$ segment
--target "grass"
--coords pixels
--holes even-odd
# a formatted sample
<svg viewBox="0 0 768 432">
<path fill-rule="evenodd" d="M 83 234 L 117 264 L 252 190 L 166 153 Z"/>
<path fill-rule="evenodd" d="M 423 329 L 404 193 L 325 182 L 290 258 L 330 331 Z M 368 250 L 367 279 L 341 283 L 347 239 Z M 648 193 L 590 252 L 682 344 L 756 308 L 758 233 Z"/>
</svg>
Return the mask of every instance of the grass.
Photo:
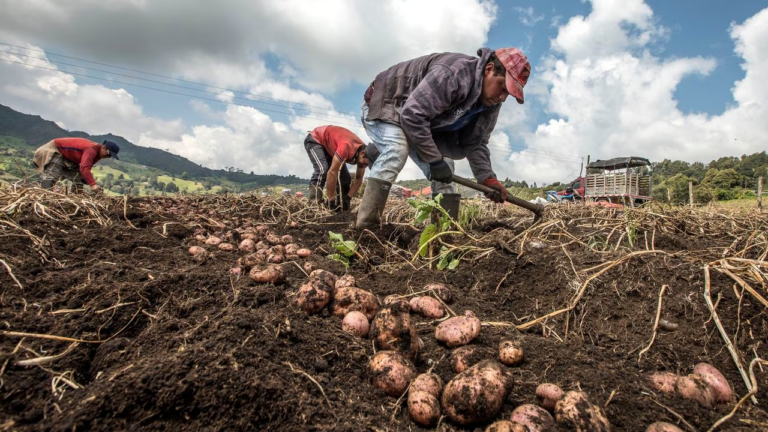
<svg viewBox="0 0 768 432">
<path fill-rule="evenodd" d="M 725 201 L 719 201 L 708 204 L 708 206 L 715 208 L 730 209 L 749 209 L 757 207 L 757 201 L 756 197 L 751 199 L 741 199 Z M 764 207 L 768 206 L 768 196 L 763 196 L 763 205 Z"/>
</svg>

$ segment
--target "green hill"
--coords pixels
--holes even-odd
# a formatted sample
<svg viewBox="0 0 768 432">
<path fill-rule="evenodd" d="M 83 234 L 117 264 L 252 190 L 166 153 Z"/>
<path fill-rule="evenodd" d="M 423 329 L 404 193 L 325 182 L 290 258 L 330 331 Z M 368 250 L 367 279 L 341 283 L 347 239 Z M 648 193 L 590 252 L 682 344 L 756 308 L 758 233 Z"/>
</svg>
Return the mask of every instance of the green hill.
<svg viewBox="0 0 768 432">
<path fill-rule="evenodd" d="M 269 174 L 248 174 L 238 170 L 215 170 L 201 166 L 185 158 L 160 149 L 137 146 L 124 138 L 116 135 L 91 135 L 85 132 L 64 130 L 53 122 L 34 115 L 24 114 L 0 104 L 0 175 L 0 179 L 14 179 L 33 174 L 31 158 L 36 148 L 54 138 L 69 137 L 79 137 L 98 142 L 108 139 L 117 143 L 121 146 L 120 161 L 108 160 L 102 161 L 94 167 L 94 174 L 99 181 L 111 174 L 116 181 L 122 173 L 121 183 L 111 190 L 117 193 L 125 193 L 126 189 L 134 193 L 133 188 L 138 187 L 141 195 L 161 190 L 156 189 L 158 182 L 167 185 L 174 183 L 169 192 L 174 192 L 176 187 L 181 191 L 204 193 L 214 193 L 225 190 L 238 192 L 266 188 L 282 190 L 282 186 L 287 185 L 294 191 L 303 190 L 308 181 L 292 175 L 284 176 Z"/>
</svg>

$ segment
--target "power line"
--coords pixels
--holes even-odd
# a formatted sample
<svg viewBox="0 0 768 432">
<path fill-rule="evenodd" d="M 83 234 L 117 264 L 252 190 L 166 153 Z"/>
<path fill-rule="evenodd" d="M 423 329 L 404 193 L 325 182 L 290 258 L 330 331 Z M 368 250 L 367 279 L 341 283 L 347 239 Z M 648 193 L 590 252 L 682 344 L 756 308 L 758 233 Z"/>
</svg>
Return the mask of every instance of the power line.
<svg viewBox="0 0 768 432">
<path fill-rule="evenodd" d="M 38 49 L 30 48 L 12 44 L 0 42 L 0 45 L 7 46 L 29 51 L 37 52 L 103 66 L 167 79 L 246 95 L 256 98 L 266 99 L 281 102 L 285 104 L 300 105 L 325 111 L 334 111 L 330 109 L 287 100 L 269 97 L 248 92 L 210 85 L 202 83 L 124 67 L 80 58 Z M 220 93 L 197 89 L 145 78 L 82 66 L 49 59 L 44 59 L 13 52 L 0 50 L 0 51 L 30 58 L 40 59 L 54 63 L 122 76 L 194 91 L 217 95 L 223 95 Z M 553 154 L 549 152 L 538 151 L 532 148 L 503 143 L 499 141 L 488 141 L 503 146 L 494 148 L 502 150 L 514 148 L 537 154 L 557 160 L 580 159 L 580 157 L 561 154 Z M 289 106 L 281 104 L 273 104 L 252 99 L 233 96 L 233 99 L 244 100 L 275 106 L 288 108 Z M 347 118 L 333 114 L 316 113 L 317 114 L 330 117 Z"/>
<path fill-rule="evenodd" d="M 201 86 L 248 95 L 259 98 L 267 99 L 286 103 L 305 106 L 309 108 L 324 109 L 328 109 L 325 107 L 320 107 L 292 101 L 265 96 L 243 91 L 201 83 L 149 72 L 93 61 L 80 58 L 38 49 L 29 48 L 2 42 L 0 42 L 0 45 L 4 45 L 30 51 L 39 52 L 46 54 L 103 66 L 158 77 Z M 84 68 L 84 66 L 77 66 Z"/>
<path fill-rule="evenodd" d="M 112 83 L 122 84 L 155 91 L 236 106 L 249 106 L 231 102 L 153 87 L 85 74 L 71 71 L 65 71 L 55 68 L 36 65 L 19 61 L 0 59 L 6 63 L 17 64 L 40 69 L 54 71 Z M 517 153 L 527 152 L 525 153 L 535 159 L 548 159 L 561 162 L 572 163 L 581 158 L 560 154 L 544 153 L 531 148 L 489 140 L 487 147 L 501 151 L 514 151 L 515 147 L 521 151 Z M 100 72 L 124 76 L 131 78 L 180 88 L 223 96 L 224 94 L 195 89 L 138 77 L 110 72 L 78 65 L 62 63 L 69 66 Z M 253 107 L 263 111 L 270 112 L 303 118 L 318 120 L 327 122 L 327 119 L 319 118 L 306 115 L 300 115 L 294 112 L 287 112 L 259 107 Z M 34 59 L 50 61 L 51 60 L 0 50 L 2 52 Z M 352 127 L 360 127 L 359 123 L 349 123 L 336 121 L 336 125 Z M 267 104 L 265 102 L 257 101 L 251 99 L 231 96 L 234 99 L 257 103 Z M 341 118 L 345 117 L 331 114 L 315 113 L 317 115 Z"/>
</svg>

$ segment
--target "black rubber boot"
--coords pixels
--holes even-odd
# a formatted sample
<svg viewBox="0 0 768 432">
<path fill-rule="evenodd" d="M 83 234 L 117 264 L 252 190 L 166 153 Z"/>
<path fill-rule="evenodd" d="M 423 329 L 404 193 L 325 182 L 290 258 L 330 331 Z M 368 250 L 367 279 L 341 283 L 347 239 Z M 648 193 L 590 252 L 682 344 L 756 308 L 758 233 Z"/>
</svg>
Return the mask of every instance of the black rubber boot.
<svg viewBox="0 0 768 432">
<path fill-rule="evenodd" d="M 362 229 L 371 228 L 379 226 L 381 222 L 381 218 L 389 193 L 392 183 L 373 178 L 369 178 L 367 183 L 365 189 L 358 213 L 356 227 Z"/>
<path fill-rule="evenodd" d="M 451 193 L 444 193 L 440 202 L 441 207 L 446 210 L 446 211 L 453 220 L 458 222 L 460 204 L 461 200 L 461 194 Z M 438 194 L 433 193 L 432 196 L 433 200 Z M 437 221 L 435 219 L 433 216 L 433 223 Z"/>
<path fill-rule="evenodd" d="M 323 201 L 323 189 L 315 184 L 309 184 L 308 197 L 310 203 L 314 203 L 321 204 Z"/>
</svg>

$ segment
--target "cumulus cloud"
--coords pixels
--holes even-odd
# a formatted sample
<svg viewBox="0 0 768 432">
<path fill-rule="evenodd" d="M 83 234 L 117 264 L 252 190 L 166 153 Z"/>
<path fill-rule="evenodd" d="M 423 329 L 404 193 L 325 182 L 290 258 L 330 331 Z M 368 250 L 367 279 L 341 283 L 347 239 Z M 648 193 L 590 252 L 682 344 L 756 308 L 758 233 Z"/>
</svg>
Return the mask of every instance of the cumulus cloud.
<svg viewBox="0 0 768 432">
<path fill-rule="evenodd" d="M 76 83 L 74 76 L 61 72 L 44 56 L 33 58 L 18 56 L 29 52 L 19 49 L 11 48 L 0 52 L 0 74 L 3 78 L 0 88 L 3 103 L 23 112 L 36 114 L 71 128 L 97 134 L 111 132 L 123 136 L 136 143 L 143 135 L 161 139 L 179 136 L 183 130 L 181 119 L 164 120 L 145 115 L 142 108 L 133 95 L 124 89 L 113 89 L 100 85 L 85 85 Z M 40 49 L 28 44 L 27 48 Z"/>
<path fill-rule="evenodd" d="M 762 85 L 768 77 L 768 10 L 762 11 L 741 24 L 731 26 L 730 35 L 735 41 L 735 53 L 743 58 L 744 79 L 734 83 L 733 92 L 736 104 L 725 109 L 722 114 L 684 113 L 678 109 L 674 91 L 684 78 L 693 74 L 708 75 L 716 66 L 715 59 L 698 57 L 662 59 L 649 53 L 654 41 L 663 41 L 667 31 L 654 23 L 652 10 L 641 0 L 621 2 L 593 0 L 591 15 L 574 17 L 559 29 L 557 37 L 552 40 L 553 53 L 543 61 L 533 75 L 542 82 L 536 94 L 546 107 L 550 120 L 537 126 L 534 133 L 524 139 L 528 148 L 571 156 L 591 154 L 593 159 L 633 155 L 644 156 L 657 161 L 666 158 L 705 162 L 724 155 L 738 155 L 765 150 L 764 141 L 768 128 L 764 119 L 768 113 L 768 91 Z M 511 154 L 509 161 L 515 177 L 541 181 L 564 180 L 578 164 L 563 164 L 535 157 L 527 152 Z"/>
<path fill-rule="evenodd" d="M 123 1 L 72 0 L 65 2 L 0 0 L 0 28 L 38 44 L 54 40 L 62 48 L 109 62 L 166 70 L 185 76 L 208 77 L 227 87 L 245 88 L 253 86 L 263 78 L 264 55 L 274 56 L 279 62 L 281 71 L 297 73 L 292 83 L 328 92 L 352 82 L 367 83 L 381 70 L 403 60 L 433 52 L 452 51 L 471 53 L 484 44 L 498 9 L 492 0 L 392 0 L 373 2 L 342 0 L 311 2 L 296 0 L 231 0 L 226 7 L 205 0 Z M 234 65 L 237 70 L 218 74 L 221 65 Z"/>
</svg>

